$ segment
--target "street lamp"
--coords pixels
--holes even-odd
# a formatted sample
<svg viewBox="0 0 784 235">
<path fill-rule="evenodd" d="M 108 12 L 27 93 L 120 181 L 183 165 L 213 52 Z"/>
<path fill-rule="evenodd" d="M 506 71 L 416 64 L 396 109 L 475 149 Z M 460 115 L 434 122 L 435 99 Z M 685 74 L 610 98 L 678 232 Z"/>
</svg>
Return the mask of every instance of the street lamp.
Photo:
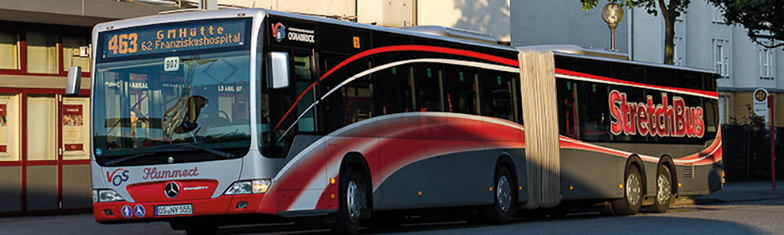
<svg viewBox="0 0 784 235">
<path fill-rule="evenodd" d="M 622 20 L 624 16 L 624 12 L 622 6 L 616 3 L 609 3 L 602 9 L 602 18 L 607 24 L 611 31 L 611 50 L 615 50 L 615 30 L 617 26 Z"/>
</svg>

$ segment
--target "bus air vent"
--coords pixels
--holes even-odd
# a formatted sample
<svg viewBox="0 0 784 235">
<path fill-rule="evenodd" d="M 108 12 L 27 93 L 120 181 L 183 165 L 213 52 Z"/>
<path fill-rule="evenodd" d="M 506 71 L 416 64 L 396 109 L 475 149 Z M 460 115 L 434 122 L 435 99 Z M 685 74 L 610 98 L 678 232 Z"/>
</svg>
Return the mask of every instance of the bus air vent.
<svg viewBox="0 0 784 235">
<path fill-rule="evenodd" d="M 695 177 L 694 166 L 692 165 L 690 166 L 685 166 L 684 169 L 684 178 L 690 179 L 694 179 Z"/>
</svg>

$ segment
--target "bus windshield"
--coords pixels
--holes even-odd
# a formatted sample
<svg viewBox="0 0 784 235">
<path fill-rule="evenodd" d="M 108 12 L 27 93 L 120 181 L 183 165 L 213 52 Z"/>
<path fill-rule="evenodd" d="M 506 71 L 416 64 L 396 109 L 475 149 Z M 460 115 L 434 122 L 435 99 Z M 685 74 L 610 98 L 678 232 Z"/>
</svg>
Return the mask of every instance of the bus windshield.
<svg viewBox="0 0 784 235">
<path fill-rule="evenodd" d="M 250 144 L 249 95 L 250 88 L 249 68 L 250 64 L 249 51 L 239 50 L 200 54 L 199 49 L 173 55 L 100 63 L 96 64 L 94 95 L 94 133 L 95 155 L 100 165 L 130 165 L 171 163 L 173 157 L 177 163 L 224 159 L 244 156 L 248 152 Z"/>
</svg>

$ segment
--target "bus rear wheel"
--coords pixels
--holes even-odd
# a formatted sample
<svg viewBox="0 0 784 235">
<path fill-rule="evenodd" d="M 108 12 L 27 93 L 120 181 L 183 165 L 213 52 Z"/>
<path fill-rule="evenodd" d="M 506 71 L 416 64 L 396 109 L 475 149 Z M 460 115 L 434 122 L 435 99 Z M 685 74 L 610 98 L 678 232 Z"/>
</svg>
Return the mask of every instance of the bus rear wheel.
<svg viewBox="0 0 784 235">
<path fill-rule="evenodd" d="M 507 167 L 501 167 L 496 170 L 494 180 L 495 184 L 494 199 L 493 205 L 484 209 L 484 219 L 487 223 L 494 224 L 504 224 L 509 222 L 516 206 L 517 192 L 513 187 L 515 184 Z"/>
<path fill-rule="evenodd" d="M 365 200 L 366 190 L 366 185 L 363 180 L 362 175 L 352 168 L 346 168 L 340 178 L 339 207 L 332 230 L 333 234 L 357 234 L 362 213 L 366 208 Z"/>
<path fill-rule="evenodd" d="M 657 182 L 656 185 L 657 189 L 657 193 L 655 197 L 654 204 L 646 208 L 649 211 L 659 213 L 665 213 L 668 209 L 672 200 L 672 178 L 670 170 L 665 165 L 659 165 L 657 170 L 657 174 L 656 178 Z"/>
<path fill-rule="evenodd" d="M 634 166 L 632 166 L 627 169 L 624 182 L 624 198 L 616 200 L 612 202 L 613 210 L 617 215 L 633 215 L 638 213 L 643 201 L 643 184 L 640 172 L 638 168 Z"/>
</svg>

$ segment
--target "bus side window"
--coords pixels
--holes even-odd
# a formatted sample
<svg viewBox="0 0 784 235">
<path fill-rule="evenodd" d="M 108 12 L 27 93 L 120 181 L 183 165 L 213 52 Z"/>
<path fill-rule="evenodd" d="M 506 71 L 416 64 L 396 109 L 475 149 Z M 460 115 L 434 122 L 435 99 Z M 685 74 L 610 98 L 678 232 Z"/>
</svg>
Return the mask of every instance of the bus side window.
<svg viewBox="0 0 784 235">
<path fill-rule="evenodd" d="M 314 81 L 313 76 L 314 73 L 313 58 L 312 52 L 303 50 L 295 50 L 292 56 L 292 65 L 293 69 L 294 85 L 296 88 L 296 95 L 298 95 L 305 91 Z M 298 121 L 297 126 L 299 131 L 311 132 L 315 131 L 315 117 L 313 109 L 307 110 L 313 103 L 315 98 L 312 88 L 303 98 L 297 105 L 297 115 L 301 114 L 306 111 L 305 115 Z"/>
<path fill-rule="evenodd" d="M 465 69 L 460 67 L 447 65 L 445 66 L 446 76 L 446 107 L 449 112 L 472 114 L 479 114 L 479 87 L 477 75 L 478 71 L 471 69 Z"/>
<path fill-rule="evenodd" d="M 606 142 L 610 140 L 610 126 L 611 118 L 609 112 L 609 104 L 607 99 L 608 95 L 608 86 L 601 84 L 581 82 L 577 84 L 577 103 L 575 103 L 579 108 L 577 112 L 579 119 L 578 124 L 580 140 L 600 142 Z M 641 92 L 635 94 L 633 90 L 629 92 L 635 97 L 643 97 Z"/>
<path fill-rule="evenodd" d="M 440 65 L 436 64 L 417 64 L 415 67 L 415 76 L 413 80 L 416 85 L 418 111 L 426 112 L 435 111 L 445 111 L 444 98 L 445 96 L 444 91 L 443 74 Z"/>
<path fill-rule="evenodd" d="M 350 124 L 374 117 L 372 109 L 373 87 L 371 76 L 365 76 L 357 78 L 341 86 L 343 82 L 357 74 L 370 68 L 371 64 L 369 60 L 361 59 L 345 65 L 323 80 L 319 84 L 322 96 L 327 95 L 319 106 L 324 118 L 324 128 L 323 132 L 329 133 Z M 323 60 L 324 66 L 322 71 L 328 71 L 338 64 L 348 58 L 340 55 L 321 53 L 320 56 Z"/>
<path fill-rule="evenodd" d="M 409 65 L 402 65 L 383 70 L 376 73 L 375 78 L 376 89 L 375 90 L 374 110 L 377 115 L 382 115 L 408 112 L 413 111 L 415 96 L 413 73 L 415 68 Z"/>
<path fill-rule="evenodd" d="M 502 76 L 502 74 L 488 71 L 484 71 L 480 84 L 481 92 L 481 103 L 482 115 L 485 116 L 494 117 L 516 122 L 517 118 L 514 106 L 515 105 L 512 96 L 515 92 L 513 90 L 513 81 L 507 76 Z"/>
<path fill-rule="evenodd" d="M 570 80 L 558 79 L 556 83 L 558 97 L 557 101 L 558 105 L 559 119 L 559 129 L 560 134 L 566 136 L 574 138 L 580 138 L 577 134 L 578 127 L 577 126 L 577 98 L 576 88 L 577 86 L 575 82 Z"/>
</svg>

